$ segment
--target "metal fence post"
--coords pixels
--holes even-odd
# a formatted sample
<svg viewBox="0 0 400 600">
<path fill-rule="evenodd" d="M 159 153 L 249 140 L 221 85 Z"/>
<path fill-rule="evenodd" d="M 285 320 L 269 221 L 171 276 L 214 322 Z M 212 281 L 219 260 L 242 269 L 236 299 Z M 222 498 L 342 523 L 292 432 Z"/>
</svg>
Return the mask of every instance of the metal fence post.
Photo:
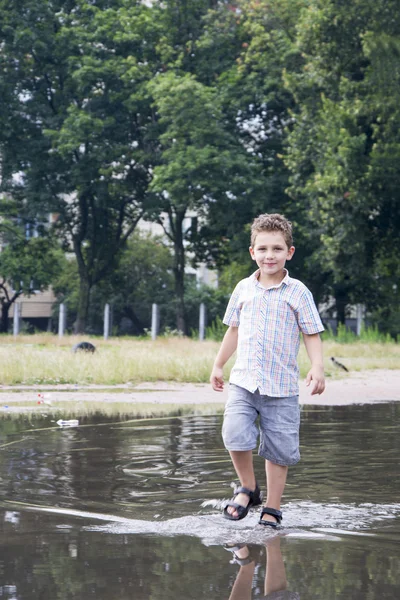
<svg viewBox="0 0 400 600">
<path fill-rule="evenodd" d="M 151 331 L 151 338 L 153 341 L 157 338 L 159 327 L 159 308 L 157 304 L 153 303 L 152 306 L 152 310 Z"/>
<path fill-rule="evenodd" d="M 199 340 L 202 341 L 205 339 L 205 335 L 206 317 L 206 308 L 204 303 L 200 303 L 199 322 Z"/>
<path fill-rule="evenodd" d="M 14 305 L 13 322 L 13 334 L 15 338 L 19 333 L 20 323 L 20 307 L 19 303 L 15 303 Z"/>
<path fill-rule="evenodd" d="M 59 307 L 59 314 L 58 331 L 58 335 L 60 338 L 64 336 L 65 327 L 66 321 L 66 313 L 65 304 L 61 303 Z"/>
<path fill-rule="evenodd" d="M 109 336 L 110 322 L 110 306 L 107 302 L 107 304 L 105 304 L 104 313 L 104 339 L 107 340 Z"/>
<path fill-rule="evenodd" d="M 357 318 L 356 325 L 356 331 L 358 337 L 359 335 L 360 337 L 363 324 L 364 312 L 364 305 L 360 304 L 357 304 L 356 311 L 356 320 Z"/>
</svg>

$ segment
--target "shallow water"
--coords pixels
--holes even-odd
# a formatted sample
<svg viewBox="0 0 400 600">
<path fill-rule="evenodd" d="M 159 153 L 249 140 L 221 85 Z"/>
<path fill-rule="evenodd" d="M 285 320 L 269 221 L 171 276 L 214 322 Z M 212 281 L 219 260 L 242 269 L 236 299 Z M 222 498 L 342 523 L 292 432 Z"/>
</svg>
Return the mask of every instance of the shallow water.
<svg viewBox="0 0 400 600">
<path fill-rule="evenodd" d="M 219 512 L 223 501 L 231 496 L 230 482 L 236 478 L 220 437 L 221 417 L 190 417 L 107 423 L 100 417 L 82 422 L 78 428 L 61 429 L 49 418 L 31 421 L 26 418 L 0 420 L 0 599 L 56 598 L 143 599 L 229 598 L 239 600 L 264 597 L 266 588 L 271 600 L 352 598 L 359 600 L 398 598 L 400 579 L 400 535 L 399 430 L 400 404 L 388 403 L 345 407 L 305 407 L 302 416 L 302 461 L 290 471 L 284 499 L 284 526 L 278 535 L 257 525 L 256 511 L 238 524 L 224 520 Z M 223 546 L 242 543 L 249 545 L 241 551 L 251 555 L 247 565 L 232 564 L 232 553 Z M 255 457 L 258 481 L 263 482 L 263 461 Z M 279 592 L 286 585 L 289 591 Z"/>
</svg>

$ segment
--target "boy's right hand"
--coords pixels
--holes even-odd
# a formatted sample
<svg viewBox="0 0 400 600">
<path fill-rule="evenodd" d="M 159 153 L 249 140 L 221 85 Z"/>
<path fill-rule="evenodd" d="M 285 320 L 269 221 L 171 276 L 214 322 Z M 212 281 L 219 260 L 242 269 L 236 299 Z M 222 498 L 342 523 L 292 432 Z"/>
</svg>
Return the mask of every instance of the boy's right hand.
<svg viewBox="0 0 400 600">
<path fill-rule="evenodd" d="M 223 391 L 224 385 L 223 369 L 218 367 L 214 366 L 210 377 L 210 382 L 214 391 L 221 392 Z"/>
</svg>

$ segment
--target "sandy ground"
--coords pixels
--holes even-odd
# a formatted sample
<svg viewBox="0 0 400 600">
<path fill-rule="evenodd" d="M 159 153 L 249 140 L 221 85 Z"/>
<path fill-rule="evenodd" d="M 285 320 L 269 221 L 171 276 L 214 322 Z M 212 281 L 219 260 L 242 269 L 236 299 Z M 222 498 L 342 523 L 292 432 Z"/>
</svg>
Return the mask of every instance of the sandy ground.
<svg viewBox="0 0 400 600">
<path fill-rule="evenodd" d="M 208 384 L 188 384 L 160 382 L 156 383 L 143 383 L 136 385 L 131 384 L 116 386 L 83 386 L 75 385 L 45 386 L 0 386 L 0 412 L 23 412 L 31 410 L 37 403 L 38 399 L 55 406 L 58 401 L 123 403 L 191 405 L 203 404 L 223 404 L 227 398 L 227 385 L 222 393 L 214 392 Z M 300 403 L 305 404 L 332 405 L 358 404 L 391 401 L 400 401 L 400 370 L 377 370 L 352 373 L 340 379 L 328 380 L 325 392 L 320 396 L 312 396 L 302 380 L 300 383 Z M 18 406 L 13 406 L 13 402 L 18 402 Z"/>
</svg>

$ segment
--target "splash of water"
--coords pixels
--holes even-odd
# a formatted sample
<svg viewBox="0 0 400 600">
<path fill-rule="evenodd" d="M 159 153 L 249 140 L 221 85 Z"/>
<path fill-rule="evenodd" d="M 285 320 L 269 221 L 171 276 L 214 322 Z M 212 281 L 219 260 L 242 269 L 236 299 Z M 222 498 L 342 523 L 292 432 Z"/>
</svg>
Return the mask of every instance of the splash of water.
<svg viewBox="0 0 400 600">
<path fill-rule="evenodd" d="M 252 509 L 247 518 L 236 522 L 223 519 L 220 512 L 203 514 L 200 510 L 198 514 L 163 520 L 156 513 L 151 520 L 140 520 L 109 514 L 62 508 L 43 507 L 25 504 L 23 509 L 40 512 L 107 522 L 103 524 L 84 525 L 83 530 L 117 534 L 145 534 L 163 536 L 173 536 L 185 534 L 199 538 L 206 545 L 216 545 L 228 543 L 263 543 L 267 539 L 278 534 L 293 537 L 321 538 L 335 540 L 340 540 L 343 535 L 375 535 L 374 529 L 400 516 L 400 504 L 386 504 L 378 505 L 367 503 L 358 505 L 354 504 L 322 504 L 305 501 L 301 502 L 290 502 L 282 507 L 284 515 L 284 527 L 278 530 L 269 529 L 258 525 L 258 511 Z M 219 500 L 210 500 L 202 503 L 202 508 L 220 508 L 223 503 Z"/>
</svg>

